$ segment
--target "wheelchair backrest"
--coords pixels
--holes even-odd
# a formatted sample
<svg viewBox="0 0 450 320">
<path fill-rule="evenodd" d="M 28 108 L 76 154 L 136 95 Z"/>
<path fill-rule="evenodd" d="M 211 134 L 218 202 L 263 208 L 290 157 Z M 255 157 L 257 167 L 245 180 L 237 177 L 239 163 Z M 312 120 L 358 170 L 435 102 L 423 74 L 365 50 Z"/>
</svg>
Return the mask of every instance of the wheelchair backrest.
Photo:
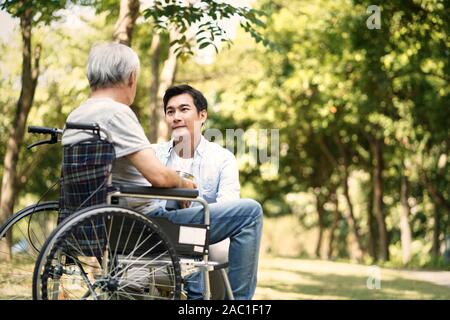
<svg viewBox="0 0 450 320">
<path fill-rule="evenodd" d="M 100 135 L 93 135 L 92 139 L 82 141 L 72 145 L 67 145 L 63 147 L 63 152 L 61 172 L 58 223 L 59 224 L 77 211 L 87 207 L 106 203 L 108 191 L 112 188 L 111 183 L 111 175 L 112 167 L 115 157 L 114 146 L 108 141 L 100 137 Z M 103 242 L 105 226 L 102 221 L 99 219 L 91 225 L 84 226 L 77 231 L 82 250 L 87 249 L 91 249 L 93 242 Z"/>
<path fill-rule="evenodd" d="M 95 205 L 106 203 L 108 189 L 112 187 L 108 182 L 111 174 L 112 166 L 115 156 L 113 144 L 99 139 L 82 142 L 75 145 L 65 146 L 63 149 L 63 156 L 61 173 L 60 212 L 58 223 L 78 210 Z"/>
</svg>

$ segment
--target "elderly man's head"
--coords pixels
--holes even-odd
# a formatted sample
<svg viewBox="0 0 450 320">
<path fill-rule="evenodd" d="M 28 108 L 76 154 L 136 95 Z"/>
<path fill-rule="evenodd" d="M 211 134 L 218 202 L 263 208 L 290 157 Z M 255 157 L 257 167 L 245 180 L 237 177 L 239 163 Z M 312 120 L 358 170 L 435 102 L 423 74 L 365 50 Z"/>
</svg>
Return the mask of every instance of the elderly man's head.
<svg viewBox="0 0 450 320">
<path fill-rule="evenodd" d="M 140 68 L 140 64 L 138 56 L 130 47 L 116 43 L 107 43 L 105 44 L 98 44 L 93 46 L 90 52 L 86 69 L 86 73 L 92 92 L 105 91 L 112 91 L 116 92 L 120 91 L 120 94 L 125 95 L 122 99 L 130 105 L 134 100 L 136 89 L 137 76 Z"/>
</svg>

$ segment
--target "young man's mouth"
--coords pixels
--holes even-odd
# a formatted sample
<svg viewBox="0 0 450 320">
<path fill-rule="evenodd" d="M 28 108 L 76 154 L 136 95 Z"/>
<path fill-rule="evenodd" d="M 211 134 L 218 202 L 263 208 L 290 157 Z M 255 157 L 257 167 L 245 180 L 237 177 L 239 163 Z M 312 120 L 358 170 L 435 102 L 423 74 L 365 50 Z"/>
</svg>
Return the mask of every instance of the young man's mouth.
<svg viewBox="0 0 450 320">
<path fill-rule="evenodd" d="M 172 139 L 173 137 L 176 141 L 177 140 L 181 137 L 188 137 L 189 135 L 189 131 L 187 127 L 185 126 L 179 126 L 172 128 Z"/>
</svg>

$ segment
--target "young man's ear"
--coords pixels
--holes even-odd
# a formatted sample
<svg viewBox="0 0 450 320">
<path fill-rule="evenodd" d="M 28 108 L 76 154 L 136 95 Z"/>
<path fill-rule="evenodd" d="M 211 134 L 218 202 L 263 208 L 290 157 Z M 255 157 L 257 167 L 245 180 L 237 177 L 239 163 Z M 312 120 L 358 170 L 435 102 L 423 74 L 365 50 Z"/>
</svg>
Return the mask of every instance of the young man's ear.
<svg viewBox="0 0 450 320">
<path fill-rule="evenodd" d="M 201 112 L 200 110 L 200 118 L 202 122 L 202 125 L 206 122 L 207 118 L 207 112 L 206 110 L 202 110 Z"/>
</svg>

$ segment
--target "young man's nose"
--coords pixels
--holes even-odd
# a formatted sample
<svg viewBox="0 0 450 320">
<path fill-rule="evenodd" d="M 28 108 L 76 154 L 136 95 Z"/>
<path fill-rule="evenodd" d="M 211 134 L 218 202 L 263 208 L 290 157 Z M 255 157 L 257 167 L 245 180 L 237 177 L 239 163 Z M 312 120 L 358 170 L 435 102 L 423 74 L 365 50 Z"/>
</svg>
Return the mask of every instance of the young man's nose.
<svg viewBox="0 0 450 320">
<path fill-rule="evenodd" d="M 174 122 L 180 122 L 182 119 L 179 113 L 175 113 L 173 119 Z"/>
</svg>

